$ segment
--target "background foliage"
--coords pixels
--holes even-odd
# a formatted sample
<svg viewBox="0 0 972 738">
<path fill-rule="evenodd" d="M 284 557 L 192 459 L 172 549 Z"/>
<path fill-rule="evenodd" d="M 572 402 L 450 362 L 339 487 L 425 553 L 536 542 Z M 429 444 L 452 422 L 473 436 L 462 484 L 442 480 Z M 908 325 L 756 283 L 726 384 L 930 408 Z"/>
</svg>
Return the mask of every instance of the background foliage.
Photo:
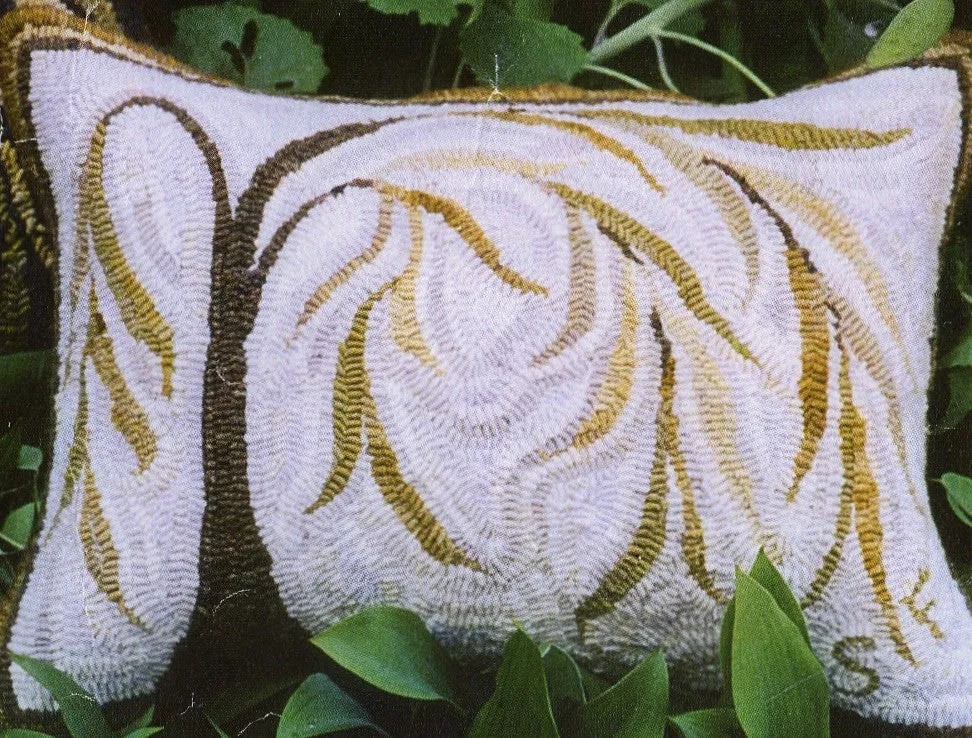
<svg viewBox="0 0 972 738">
<path fill-rule="evenodd" d="M 862 63 L 881 65 L 917 55 L 949 29 L 972 29 L 972 3 L 947 0 L 689 0 L 240 0 L 233 2 L 134 0 L 145 22 L 145 40 L 205 71 L 260 90 L 394 99 L 436 89 L 479 84 L 495 88 L 561 81 L 589 88 L 667 87 L 704 100 L 732 103 L 782 93 Z M 722 698 L 699 698 L 670 689 L 663 654 L 655 654 L 611 686 L 548 644 L 536 644 L 513 624 L 498 675 L 494 664 L 458 666 L 450 661 L 413 614 L 383 607 L 342 623 L 312 639 L 321 650 L 320 671 L 281 684 L 259 685 L 195 708 L 213 731 L 298 738 L 346 730 L 362 734 L 431 735 L 657 736 L 677 731 L 685 736 L 750 735 L 820 736 L 861 730 L 853 718 L 829 710 L 826 681 L 810 648 L 800 609 L 766 557 L 759 557 L 749 575 L 739 571 L 736 601 L 724 622 L 722 660 L 728 688 Z M 966 203 L 959 213 L 956 231 L 944 250 L 935 345 L 937 361 L 931 397 L 928 478 L 933 511 L 956 574 L 968 594 L 972 589 L 972 418 L 972 270 L 969 263 L 972 208 Z M 11 586 L 44 506 L 38 480 L 44 478 L 55 358 L 50 350 L 0 357 L 0 590 Z M 88 738 L 150 736 L 172 716 L 144 714 L 128 726 L 111 728 L 80 687 L 48 666 L 19 657 L 19 663 L 58 696 L 69 732 Z M 770 698 L 781 690 L 791 699 L 777 704 Z M 40 735 L 26 731 L 10 731 L 12 738 Z"/>
</svg>

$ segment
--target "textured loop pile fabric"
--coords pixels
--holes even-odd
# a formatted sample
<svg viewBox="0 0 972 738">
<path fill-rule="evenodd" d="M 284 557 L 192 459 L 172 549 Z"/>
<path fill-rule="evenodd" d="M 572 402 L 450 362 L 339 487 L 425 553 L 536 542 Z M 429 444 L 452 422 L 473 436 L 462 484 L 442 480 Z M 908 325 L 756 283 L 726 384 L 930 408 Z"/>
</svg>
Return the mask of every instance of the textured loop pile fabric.
<svg viewBox="0 0 972 738">
<path fill-rule="evenodd" d="M 12 137 L 1 142 L 0 348 L 55 342 L 59 358 L 46 514 L 30 557 L 0 617 L 0 724 L 45 723 L 55 707 L 50 695 L 10 660 L 6 649 L 53 663 L 107 705 L 122 708 L 162 693 L 202 692 L 246 669 L 270 670 L 314 633 L 371 604 L 411 608 L 459 656 L 495 654 L 516 619 L 531 636 L 556 643 L 595 669 L 631 666 L 662 645 L 676 680 L 695 689 L 718 689 L 718 628 L 739 566 L 764 548 L 800 599 L 836 705 L 882 721 L 941 729 L 972 727 L 972 616 L 949 569 L 931 517 L 924 476 L 927 399 L 940 249 L 969 169 L 969 46 L 954 38 L 907 65 L 845 76 L 768 101 L 716 107 L 669 95 L 594 93 L 559 87 L 513 92 L 496 101 L 454 95 L 388 103 L 254 94 L 205 77 L 112 31 L 112 18 L 80 18 L 46 3 L 26 2 L 0 20 L 0 87 Z"/>
</svg>

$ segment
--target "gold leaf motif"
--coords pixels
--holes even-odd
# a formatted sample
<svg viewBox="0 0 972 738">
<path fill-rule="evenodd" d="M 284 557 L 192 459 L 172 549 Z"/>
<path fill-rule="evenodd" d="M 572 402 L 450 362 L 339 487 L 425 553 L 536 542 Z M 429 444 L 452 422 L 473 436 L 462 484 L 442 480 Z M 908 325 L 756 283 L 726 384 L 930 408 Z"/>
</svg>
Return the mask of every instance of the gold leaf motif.
<svg viewBox="0 0 972 738">
<path fill-rule="evenodd" d="M 371 243 L 367 249 L 352 259 L 320 286 L 307 301 L 297 322 L 297 333 L 332 296 L 336 290 L 345 284 L 361 267 L 372 262 L 380 254 L 391 235 L 394 209 L 394 199 L 384 194 L 379 205 L 378 224 Z"/>
<path fill-rule="evenodd" d="M 687 308 L 701 321 L 708 325 L 741 356 L 759 366 L 759 361 L 735 335 L 728 322 L 706 299 L 701 281 L 687 262 L 669 243 L 626 214 L 593 195 L 578 191 L 559 183 L 548 183 L 546 187 L 560 196 L 565 202 L 586 212 L 593 217 L 605 234 L 620 247 L 629 251 L 635 250 L 645 255 L 671 279 Z"/>
<path fill-rule="evenodd" d="M 79 526 L 79 532 L 86 567 L 100 590 L 110 601 L 115 603 L 121 613 L 127 617 L 130 623 L 144 629 L 144 625 L 134 612 L 126 604 L 119 582 L 119 554 L 114 545 L 109 524 L 101 507 L 101 497 L 89 465 L 85 463 L 83 493 Z"/>
<path fill-rule="evenodd" d="M 649 488 L 644 500 L 640 522 L 627 548 L 603 578 L 595 591 L 579 604 L 575 610 L 575 617 L 579 631 L 582 635 L 586 622 L 613 612 L 616 606 L 650 570 L 664 545 L 666 536 L 668 481 L 664 435 L 661 429 L 665 418 L 673 413 L 673 392 L 666 392 L 665 388 L 674 386 L 674 364 L 669 343 L 661 343 L 661 359 L 660 399 L 656 416 L 656 433 L 653 463 L 649 478 Z M 653 325 L 658 322 L 657 316 L 653 316 Z"/>
<path fill-rule="evenodd" d="M 391 295 L 390 316 L 392 336 L 399 347 L 404 351 L 413 355 L 423 364 L 441 375 L 442 371 L 436 358 L 423 337 L 416 306 L 417 283 L 422 256 L 424 238 L 421 211 L 412 207 L 409 212 L 411 243 L 408 266 L 397 281 Z"/>
<path fill-rule="evenodd" d="M 558 335 L 533 362 L 537 365 L 542 365 L 559 355 L 592 329 L 594 323 L 596 304 L 596 266 L 592 240 L 584 225 L 580 214 L 576 208 L 568 207 L 566 211 L 568 226 L 568 236 L 571 254 L 567 316 L 564 325 Z"/>
<path fill-rule="evenodd" d="M 144 343 L 159 357 L 162 371 L 161 393 L 165 397 L 170 397 L 172 392 L 172 376 L 175 364 L 172 329 L 157 309 L 150 295 L 129 265 L 115 231 L 102 181 L 104 150 L 108 123 L 103 121 L 97 126 L 90 145 L 79 194 L 78 233 L 86 242 L 89 233 L 109 286 L 114 296 L 122 319 L 133 338 Z"/>
<path fill-rule="evenodd" d="M 454 200 L 421 190 L 410 189 L 384 182 L 371 183 L 363 182 L 361 184 L 373 186 L 376 191 L 393 196 L 397 200 L 410 207 L 419 207 L 427 212 L 441 215 L 445 221 L 472 249 L 483 263 L 502 281 L 517 290 L 526 293 L 549 296 L 547 288 L 540 284 L 527 279 L 501 263 L 500 252 L 469 212 Z"/>
<path fill-rule="evenodd" d="M 889 145 L 911 134 L 911 129 L 894 129 L 883 133 L 854 128 L 841 128 L 823 127 L 808 123 L 736 118 L 716 119 L 693 119 L 646 115 L 623 109 L 610 110 L 576 111 L 576 116 L 598 119 L 630 121 L 645 125 L 677 129 L 689 135 L 711 135 L 773 146 L 789 150 L 865 149 Z"/>
<path fill-rule="evenodd" d="M 616 139 L 606 135 L 591 126 L 576 122 L 552 117 L 548 115 L 531 114 L 514 111 L 487 111 L 478 113 L 459 113 L 459 115 L 471 115 L 496 119 L 520 124 L 545 126 L 565 131 L 584 139 L 599 149 L 632 164 L 650 187 L 658 192 L 663 193 L 664 189 L 647 169 L 637 154 Z"/>
<path fill-rule="evenodd" d="M 625 266 L 624 283 L 622 298 L 622 313 L 618 338 L 609 357 L 605 377 L 594 400 L 591 414 L 584 418 L 567 447 L 580 451 L 606 436 L 614 426 L 628 402 L 632 391 L 636 365 L 635 346 L 639 321 L 633 279 L 630 268 Z"/>
<path fill-rule="evenodd" d="M 93 283 L 90 293 L 90 319 L 86 354 L 90 356 L 101 381 L 108 391 L 111 404 L 111 417 L 114 425 L 134 451 L 138 460 L 138 472 L 142 473 L 151 466 L 157 452 L 157 437 L 151 427 L 147 416 L 128 386 L 115 359 L 113 344 L 99 309 Z"/>
</svg>

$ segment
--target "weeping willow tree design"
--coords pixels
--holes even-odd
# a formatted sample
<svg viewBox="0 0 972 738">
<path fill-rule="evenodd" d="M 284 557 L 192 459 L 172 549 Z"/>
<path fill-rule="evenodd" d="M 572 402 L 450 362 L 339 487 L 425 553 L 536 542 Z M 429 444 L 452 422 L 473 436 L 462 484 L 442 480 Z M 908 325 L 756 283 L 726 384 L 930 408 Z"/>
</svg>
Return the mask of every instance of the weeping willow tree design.
<svg viewBox="0 0 972 738">
<path fill-rule="evenodd" d="M 855 403 L 849 363 L 858 361 L 880 389 L 887 406 L 886 425 L 905 475 L 909 474 L 900 405 L 892 371 L 874 332 L 846 299 L 828 284 L 780 211 L 792 211 L 851 263 L 869 299 L 904 356 L 904 341 L 889 300 L 888 289 L 849 218 L 833 203 L 781 174 L 730 161 L 687 142 L 695 135 L 801 151 L 854 150 L 888 146 L 910 135 L 908 130 L 874 131 L 747 119 L 682 119 L 603 107 L 527 111 L 518 108 L 430 113 L 325 131 L 289 144 L 260 166 L 232 213 L 216 148 L 186 112 L 162 99 L 140 99 L 127 105 L 155 105 L 173 114 L 207 157 L 217 201 L 214 250 L 214 306 L 210 360 L 224 362 L 242 384 L 243 341 L 252 329 L 262 286 L 291 234 L 318 204 L 352 190 L 372 191 L 380 201 L 372 240 L 320 285 L 307 299 L 289 339 L 295 341 L 315 315 L 389 246 L 397 208 L 407 213 L 409 250 L 406 266 L 360 302 L 338 350 L 333 382 L 332 462 L 319 494 L 303 512 L 312 516 L 344 492 L 363 453 L 382 497 L 426 553 L 444 566 L 463 567 L 487 578 L 492 573 L 454 540 L 406 476 L 380 417 L 365 355 L 371 314 L 378 303 L 388 299 L 391 339 L 436 378 L 447 372 L 425 339 L 416 306 L 416 287 L 428 241 L 423 219 L 431 217 L 454 233 L 499 282 L 521 294 L 548 298 L 548 288 L 505 265 L 500 248 L 466 208 L 448 195 L 405 187 L 377 174 L 361 175 L 306 201 L 274 233 L 259 256 L 254 247 L 266 204 L 283 178 L 312 160 L 376 130 L 440 116 L 490 119 L 507 126 L 547 128 L 571 136 L 630 166 L 644 186 L 664 195 L 666 187 L 632 148 L 611 131 L 635 136 L 656 151 L 714 204 L 745 263 L 748 302 L 760 277 L 760 244 L 752 212 L 762 210 L 780 232 L 792 302 L 799 317 L 800 379 L 795 389 L 803 417 L 790 483 L 778 493 L 793 503 L 818 453 L 827 423 L 829 387 L 838 387 L 840 457 L 844 476 L 833 543 L 803 599 L 806 606 L 820 597 L 836 571 L 851 532 L 856 533 L 873 595 L 899 656 L 914 664 L 884 569 L 879 493 L 865 446 L 869 429 Z M 675 344 L 685 351 L 706 407 L 701 427 L 722 474 L 759 540 L 767 543 L 753 496 L 753 482 L 738 453 L 736 413 L 728 382 L 693 325 L 706 326 L 741 361 L 773 380 L 759 356 L 735 333 L 729 320 L 711 302 L 701 279 L 678 249 L 617 205 L 557 179 L 559 166 L 464 150 L 460 147 L 398 159 L 395 166 L 406 169 L 489 168 L 515 175 L 559 202 L 567 225 L 570 272 L 566 318 L 558 334 L 532 361 L 537 366 L 554 360 L 593 328 L 594 321 L 592 224 L 622 255 L 620 330 L 589 408 L 564 446 L 537 450 L 542 459 L 588 448 L 612 432 L 632 394 L 636 364 L 634 345 L 639 326 L 649 326 L 660 359 L 655 447 L 640 519 L 628 546 L 574 612 L 579 627 L 610 612 L 647 575 L 665 544 L 671 492 L 679 497 L 682 520 L 681 551 L 695 584 L 718 604 L 730 595 L 719 587 L 707 562 L 706 540 L 675 407 L 677 394 Z M 161 397 L 171 394 L 174 357 L 172 332 L 126 259 L 114 229 L 102 179 L 105 134 L 113 112 L 95 130 L 82 181 L 69 311 L 81 310 L 87 285 L 88 332 L 69 341 L 82 343 L 81 365 L 64 370 L 78 373 L 81 388 L 60 507 L 68 505 L 80 479 L 84 496 L 79 530 L 88 568 L 102 592 L 132 618 L 118 584 L 118 557 L 103 513 L 87 450 L 87 358 L 110 393 L 113 422 L 137 455 L 140 474 L 153 464 L 156 440 L 146 415 L 134 399 L 118 369 L 95 296 L 89 261 L 91 251 L 98 260 L 127 332 L 150 349 L 161 366 Z M 691 321 L 676 319 L 661 299 L 647 308 L 634 297 L 634 276 L 672 286 Z M 212 453 L 212 485 L 225 478 L 245 491 L 245 453 L 226 439 L 224 449 L 234 465 Z M 243 400 L 226 397 L 227 416 L 244 428 Z M 829 376 L 832 351 L 840 358 L 838 377 Z M 669 491 L 668 467 L 676 487 Z M 911 478 L 907 481 L 921 510 Z"/>
</svg>

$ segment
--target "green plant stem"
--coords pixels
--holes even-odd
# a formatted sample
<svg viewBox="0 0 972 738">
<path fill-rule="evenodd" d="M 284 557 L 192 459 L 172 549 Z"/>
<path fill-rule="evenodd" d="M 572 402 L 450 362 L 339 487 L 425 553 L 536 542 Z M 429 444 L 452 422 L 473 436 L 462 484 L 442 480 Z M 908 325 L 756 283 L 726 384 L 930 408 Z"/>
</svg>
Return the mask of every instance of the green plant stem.
<svg viewBox="0 0 972 738">
<path fill-rule="evenodd" d="M 593 46 L 589 53 L 589 60 L 594 65 L 611 58 L 651 37 L 686 13 L 707 3 L 712 0 L 685 0 L 681 3 L 670 0 L 614 35 Z"/>
<path fill-rule="evenodd" d="M 606 37 L 608 27 L 616 15 L 619 9 L 618 5 L 613 1 L 610 7 L 598 29 L 595 35 L 592 47 L 596 47 L 602 43 Z"/>
<path fill-rule="evenodd" d="M 652 37 L 655 47 L 658 60 L 659 68 L 663 81 L 670 91 L 677 93 L 681 93 L 680 92 L 670 75 L 665 58 L 663 45 L 661 40 L 657 35 Z"/>
<path fill-rule="evenodd" d="M 423 82 L 423 92 L 428 92 L 431 88 L 433 74 L 438 51 L 444 30 L 444 26 L 439 26 L 436 30 L 430 51 L 429 58 Z"/>
<path fill-rule="evenodd" d="M 607 67 L 591 64 L 584 66 L 584 70 L 595 73 L 614 78 L 634 88 L 645 91 L 649 91 L 653 88 L 638 80 L 619 71 Z"/>
<path fill-rule="evenodd" d="M 452 81 L 451 88 L 454 89 L 458 88 L 461 78 L 463 72 L 465 68 L 465 62 L 461 60 L 457 67 Z"/>
<path fill-rule="evenodd" d="M 768 97 L 776 97 L 775 92 L 751 70 L 734 57 L 721 49 L 691 36 L 672 31 L 661 29 L 657 29 L 653 34 L 660 38 L 667 38 L 680 41 L 697 47 L 719 57 L 737 69 Z"/>
</svg>

